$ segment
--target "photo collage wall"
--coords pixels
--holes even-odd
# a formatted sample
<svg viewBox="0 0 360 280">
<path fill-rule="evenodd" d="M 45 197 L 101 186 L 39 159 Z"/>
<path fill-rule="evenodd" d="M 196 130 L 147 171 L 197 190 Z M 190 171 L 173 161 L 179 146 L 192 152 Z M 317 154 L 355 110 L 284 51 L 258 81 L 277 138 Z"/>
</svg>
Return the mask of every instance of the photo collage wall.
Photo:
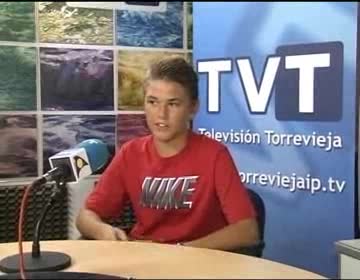
<svg viewBox="0 0 360 280">
<path fill-rule="evenodd" d="M 56 153 L 73 147 L 85 139 L 96 138 L 104 141 L 108 146 L 112 155 L 127 141 L 135 137 L 148 134 L 143 108 L 142 82 L 147 66 L 154 60 L 165 56 L 180 55 L 192 62 L 192 2 L 186 2 L 119 2 L 0 2 L 0 177 L 0 181 L 9 181 L 39 176 L 50 169 L 48 158 Z"/>
</svg>

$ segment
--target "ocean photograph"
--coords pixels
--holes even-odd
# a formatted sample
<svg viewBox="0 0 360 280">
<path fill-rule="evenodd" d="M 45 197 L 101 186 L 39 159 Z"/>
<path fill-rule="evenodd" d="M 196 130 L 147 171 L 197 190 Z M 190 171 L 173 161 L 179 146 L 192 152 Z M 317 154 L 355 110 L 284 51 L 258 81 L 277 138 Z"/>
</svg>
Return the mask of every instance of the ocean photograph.
<svg viewBox="0 0 360 280">
<path fill-rule="evenodd" d="M 34 2 L 27 1 L 29 2 L 0 2 L 0 40 L 3 41 L 28 42 L 35 42 L 35 27 L 34 6 Z"/>
<path fill-rule="evenodd" d="M 167 2 L 166 12 L 151 11 L 153 10 L 150 6 L 149 11 L 123 10 L 116 10 L 116 29 L 117 45 L 128 46 L 164 48 L 183 48 L 183 2 Z"/>
<path fill-rule="evenodd" d="M 40 48 L 41 93 L 42 109 L 45 110 L 114 110 L 113 83 L 113 52 L 109 50 L 87 49 Z"/>
<path fill-rule="evenodd" d="M 66 2 L 39 2 L 39 30 L 40 42 L 57 43 L 85 44 L 106 45 L 113 45 L 113 11 L 106 9 L 96 9 L 71 7 L 66 4 Z"/>
<path fill-rule="evenodd" d="M 174 52 L 154 51 L 130 51 L 120 50 L 118 54 L 118 110 L 124 110 L 139 111 L 143 110 L 143 95 L 142 84 L 147 69 L 152 62 L 167 56 L 180 56 L 184 57 L 184 54 Z"/>
<path fill-rule="evenodd" d="M 117 148 L 120 148 L 123 144 L 132 139 L 140 136 L 144 136 L 150 134 L 149 130 L 146 123 L 146 119 L 144 114 L 118 114 L 117 117 Z"/>
<path fill-rule="evenodd" d="M 61 151 L 75 147 L 78 144 L 87 139 L 98 139 L 106 143 L 112 156 L 115 154 L 115 116 L 111 115 L 45 115 L 43 121 L 43 160 L 44 172 L 50 170 L 50 165 L 48 159 L 51 156 Z M 104 168 L 95 173 L 97 174 L 101 173 L 105 167 Z"/>
<path fill-rule="evenodd" d="M 37 134 L 36 117 L 33 115 L 0 115 L 0 162 L 0 178 L 9 178 L 32 177 L 38 176 L 37 171 L 37 139 L 36 132 Z"/>
<path fill-rule="evenodd" d="M 36 49 L 31 47 L 0 46 L 0 103 L 0 110 L 4 111 L 19 110 L 17 111 L 28 110 L 36 110 Z"/>
</svg>

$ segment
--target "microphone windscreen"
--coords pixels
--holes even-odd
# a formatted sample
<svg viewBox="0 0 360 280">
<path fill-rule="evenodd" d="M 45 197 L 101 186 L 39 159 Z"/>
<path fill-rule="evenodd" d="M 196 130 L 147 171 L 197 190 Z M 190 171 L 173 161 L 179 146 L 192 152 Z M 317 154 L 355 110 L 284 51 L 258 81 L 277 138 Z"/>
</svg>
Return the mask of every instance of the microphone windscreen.
<svg viewBox="0 0 360 280">
<path fill-rule="evenodd" d="M 108 161 L 110 157 L 110 154 L 107 146 L 105 143 L 98 139 L 88 139 L 84 141 L 83 141 L 76 146 L 76 148 L 84 148 L 87 154 L 89 161 L 90 166 L 92 171 L 94 172 L 102 168 Z"/>
</svg>

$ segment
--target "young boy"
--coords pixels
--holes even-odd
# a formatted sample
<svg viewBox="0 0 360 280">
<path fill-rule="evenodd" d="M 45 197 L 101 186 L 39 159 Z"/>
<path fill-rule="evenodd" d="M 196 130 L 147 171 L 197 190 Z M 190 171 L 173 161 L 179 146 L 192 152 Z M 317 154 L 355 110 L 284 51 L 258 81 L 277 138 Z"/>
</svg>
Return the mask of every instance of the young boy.
<svg viewBox="0 0 360 280">
<path fill-rule="evenodd" d="M 188 246 L 227 250 L 232 250 L 242 246 L 255 244 L 258 240 L 258 228 L 254 210 L 245 187 L 241 183 L 238 172 L 226 146 L 212 139 L 194 132 L 190 128 L 190 123 L 198 109 L 198 78 L 191 65 L 181 58 L 171 57 L 154 63 L 148 71 L 144 84 L 144 110 L 151 135 L 131 140 L 123 145 L 100 178 L 96 187 L 87 199 L 84 208 L 80 210 L 77 222 L 77 226 L 81 234 L 87 238 L 107 240 L 142 240 L 155 242 L 181 244 Z M 124 231 L 105 223 L 105 219 L 119 216 L 126 200 L 130 200 L 136 217 L 137 222 L 128 236 Z"/>
</svg>

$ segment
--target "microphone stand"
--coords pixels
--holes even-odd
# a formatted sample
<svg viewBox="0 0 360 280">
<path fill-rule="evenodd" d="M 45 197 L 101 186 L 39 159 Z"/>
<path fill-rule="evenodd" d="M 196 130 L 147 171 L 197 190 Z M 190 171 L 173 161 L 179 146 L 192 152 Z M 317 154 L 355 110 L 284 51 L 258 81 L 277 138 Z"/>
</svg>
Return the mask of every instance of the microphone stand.
<svg viewBox="0 0 360 280">
<path fill-rule="evenodd" d="M 67 254 L 56 252 L 47 251 L 41 252 L 40 247 L 40 235 L 44 219 L 49 211 L 54 205 L 57 200 L 63 193 L 65 189 L 66 185 L 66 181 L 63 175 L 55 178 L 56 185 L 50 198 L 43 210 L 37 223 L 33 239 L 32 249 L 32 253 L 24 253 L 24 264 L 26 272 L 41 271 L 56 271 L 64 269 L 71 265 L 71 258 Z M 19 254 L 16 254 L 3 259 L 0 263 L 0 270 L 4 272 L 9 273 L 19 272 L 19 258 L 20 258 Z M 33 183 L 36 187 L 40 184 L 36 181 Z"/>
</svg>

